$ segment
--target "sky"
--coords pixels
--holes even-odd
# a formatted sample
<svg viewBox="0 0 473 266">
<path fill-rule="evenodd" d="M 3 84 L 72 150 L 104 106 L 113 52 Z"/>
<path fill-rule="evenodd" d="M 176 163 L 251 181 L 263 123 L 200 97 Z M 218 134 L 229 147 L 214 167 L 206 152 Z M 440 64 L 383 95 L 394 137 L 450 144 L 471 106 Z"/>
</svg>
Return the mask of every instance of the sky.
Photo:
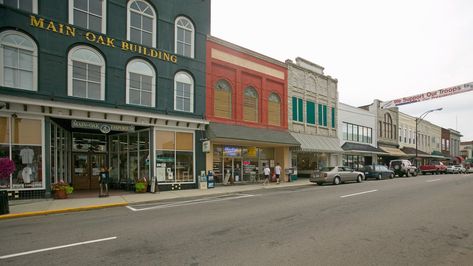
<svg viewBox="0 0 473 266">
<path fill-rule="evenodd" d="M 211 35 L 281 61 L 301 57 L 324 67 L 324 73 L 338 79 L 339 101 L 354 106 L 360 106 L 372 103 L 374 99 L 386 101 L 471 82 L 473 82 L 473 0 L 325 0 L 292 0 L 288 1 L 276 0 L 212 0 Z M 399 107 L 401 112 L 417 117 L 426 111 L 442 107 L 442 111 L 432 112 L 425 119 L 444 128 L 456 129 L 462 133 L 462 141 L 473 141 L 473 91 L 452 96 Z"/>
</svg>

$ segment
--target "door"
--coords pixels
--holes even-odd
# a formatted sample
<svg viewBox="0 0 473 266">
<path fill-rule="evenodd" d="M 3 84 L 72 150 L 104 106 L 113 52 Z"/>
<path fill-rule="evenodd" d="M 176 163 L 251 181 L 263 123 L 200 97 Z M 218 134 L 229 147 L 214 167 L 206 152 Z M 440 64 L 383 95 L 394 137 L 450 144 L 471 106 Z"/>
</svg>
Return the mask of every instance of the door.
<svg viewBox="0 0 473 266">
<path fill-rule="evenodd" d="M 225 158 L 224 158 L 223 177 L 223 184 L 227 184 L 229 182 L 233 183 L 233 158 L 229 158 L 227 157 Z"/>
<path fill-rule="evenodd" d="M 76 153 L 73 157 L 73 166 L 74 164 L 73 173 L 73 177 L 72 181 L 74 189 L 78 190 L 82 190 L 99 189 L 99 183 L 98 179 L 101 167 L 105 166 L 105 154 L 83 153 Z"/>
</svg>

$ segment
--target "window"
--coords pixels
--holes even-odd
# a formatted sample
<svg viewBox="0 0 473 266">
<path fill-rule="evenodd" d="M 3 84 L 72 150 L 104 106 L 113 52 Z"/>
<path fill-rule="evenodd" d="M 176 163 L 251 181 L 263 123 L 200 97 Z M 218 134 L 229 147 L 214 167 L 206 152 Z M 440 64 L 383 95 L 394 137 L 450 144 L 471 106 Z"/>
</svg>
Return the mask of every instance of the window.
<svg viewBox="0 0 473 266">
<path fill-rule="evenodd" d="M 319 104 L 318 107 L 318 124 L 322 126 L 327 127 L 327 106 L 323 104 Z"/>
<path fill-rule="evenodd" d="M 184 17 L 178 17 L 175 22 L 175 53 L 181 55 L 193 58 L 194 56 L 194 27 L 190 20 Z"/>
<path fill-rule="evenodd" d="M 292 111 L 293 121 L 303 122 L 303 100 L 299 98 L 295 97 L 292 97 Z"/>
<path fill-rule="evenodd" d="M 83 98 L 97 100 L 104 100 L 105 92 L 105 62 L 101 54 L 96 50 L 86 46 L 77 46 L 70 50 L 68 57 L 68 95 Z"/>
<path fill-rule="evenodd" d="M 193 112 L 194 87 L 194 82 L 192 77 L 188 73 L 182 72 L 178 72 L 175 76 L 174 88 L 175 88 L 174 92 L 175 92 L 174 96 L 175 100 L 175 110 L 187 112 Z"/>
<path fill-rule="evenodd" d="M 155 92 L 156 76 L 155 71 L 151 64 L 144 60 L 140 59 L 134 59 L 128 63 L 127 67 L 126 82 L 126 89 L 127 87 L 126 96 L 126 100 L 127 104 L 132 104 L 153 107 L 155 106 Z"/>
<path fill-rule="evenodd" d="M 316 106 L 314 102 L 308 101 L 306 103 L 306 115 L 307 123 L 315 125 L 316 121 L 315 120 L 315 106 Z"/>
<path fill-rule="evenodd" d="M 227 81 L 223 80 L 218 80 L 215 85 L 214 90 L 214 115 L 217 117 L 232 119 L 232 90 L 231 86 Z"/>
<path fill-rule="evenodd" d="M 257 122 L 259 121 L 258 112 L 258 94 L 256 90 L 252 87 L 247 87 L 244 92 L 244 96 L 243 115 L 243 119 L 246 121 Z"/>
<path fill-rule="evenodd" d="M 384 125 L 383 131 L 385 139 L 386 138 L 392 139 L 396 137 L 395 136 L 393 133 L 394 129 L 393 130 L 393 125 L 391 115 L 388 113 L 387 112 L 384 116 L 384 120 L 383 127 Z M 394 128 L 396 128 L 395 125 Z"/>
<path fill-rule="evenodd" d="M 128 6 L 127 19 L 128 23 L 127 32 L 127 40 L 138 43 L 143 45 L 155 47 L 156 45 L 156 15 L 154 10 L 151 5 L 144 1 L 140 0 L 132 0 L 134 1 L 129 1 Z"/>
<path fill-rule="evenodd" d="M 332 107 L 331 110 L 331 122 L 332 128 L 336 128 L 336 116 L 335 118 L 336 111 L 334 107 Z"/>
<path fill-rule="evenodd" d="M 371 144 L 372 140 L 372 128 L 366 127 L 360 125 L 356 125 L 345 122 L 343 122 L 342 127 L 343 133 L 342 135 L 344 140 L 356 142 L 367 143 Z"/>
<path fill-rule="evenodd" d="M 33 91 L 37 91 L 37 47 L 35 43 L 31 38 L 24 34 L 16 31 L 7 30 L 0 33 L 0 82 L 2 86 Z"/>
<path fill-rule="evenodd" d="M 7 6 L 15 8 L 32 13 L 38 14 L 37 13 L 37 9 L 38 3 L 37 5 L 37 0 L 0 0 L 0 4 L 3 4 Z"/>
<path fill-rule="evenodd" d="M 69 23 L 74 25 L 88 29 L 97 32 L 106 33 L 106 0 L 69 0 Z"/>
<path fill-rule="evenodd" d="M 278 126 L 282 125 L 281 124 L 281 101 L 279 96 L 275 93 L 271 93 L 268 100 L 268 124 Z"/>
</svg>

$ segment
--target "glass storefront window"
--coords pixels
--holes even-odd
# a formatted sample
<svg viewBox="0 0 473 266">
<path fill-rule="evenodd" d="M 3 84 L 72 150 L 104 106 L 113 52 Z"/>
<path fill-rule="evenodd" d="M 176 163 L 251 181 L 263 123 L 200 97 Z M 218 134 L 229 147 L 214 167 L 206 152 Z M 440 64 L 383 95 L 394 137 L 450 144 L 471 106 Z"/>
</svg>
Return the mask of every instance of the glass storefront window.
<svg viewBox="0 0 473 266">
<path fill-rule="evenodd" d="M 9 119 L 6 117 L 0 117 L 0 157 L 10 157 L 10 148 L 9 141 L 10 143 L 9 136 L 10 132 L 9 125 Z M 0 189 L 6 189 L 10 188 L 10 180 L 8 179 L 6 180 L 0 180 Z"/>
<path fill-rule="evenodd" d="M 193 133 L 168 131 L 162 131 L 158 130 L 156 133 L 156 174 L 158 182 L 194 182 L 194 137 Z"/>
<path fill-rule="evenodd" d="M 297 158 L 296 166 L 299 177 L 310 177 L 313 171 L 324 167 L 329 166 L 329 154 L 324 153 L 306 152 L 293 152 L 292 158 Z"/>
</svg>

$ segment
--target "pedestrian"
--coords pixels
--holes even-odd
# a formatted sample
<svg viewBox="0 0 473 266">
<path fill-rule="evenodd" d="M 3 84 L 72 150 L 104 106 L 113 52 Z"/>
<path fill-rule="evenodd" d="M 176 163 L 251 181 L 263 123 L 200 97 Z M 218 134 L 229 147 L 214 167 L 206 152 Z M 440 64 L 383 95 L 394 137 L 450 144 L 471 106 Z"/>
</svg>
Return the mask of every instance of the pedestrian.
<svg viewBox="0 0 473 266">
<path fill-rule="evenodd" d="M 269 183 L 270 173 L 270 168 L 265 164 L 262 166 L 264 167 L 263 171 L 265 178 L 264 183 L 263 181 L 263 185 L 267 185 L 265 184 Z"/>
<path fill-rule="evenodd" d="M 108 189 L 109 177 L 109 170 L 106 166 L 102 166 L 102 167 L 99 174 L 99 180 L 100 188 L 99 197 L 108 197 L 109 195 Z"/>
<path fill-rule="evenodd" d="M 274 170 L 275 172 L 277 183 L 278 184 L 280 183 L 281 167 L 278 161 L 277 165 L 276 165 Z"/>
</svg>

